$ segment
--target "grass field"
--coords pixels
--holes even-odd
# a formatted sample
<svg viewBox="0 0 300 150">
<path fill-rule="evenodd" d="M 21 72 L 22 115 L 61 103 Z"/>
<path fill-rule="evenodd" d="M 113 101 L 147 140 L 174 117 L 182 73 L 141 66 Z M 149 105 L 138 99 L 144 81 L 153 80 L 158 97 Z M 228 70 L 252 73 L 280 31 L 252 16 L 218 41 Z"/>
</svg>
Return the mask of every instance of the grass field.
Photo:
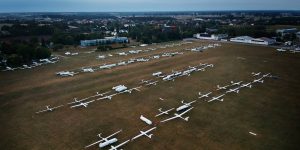
<svg viewBox="0 0 300 150">
<path fill-rule="evenodd" d="M 97 133 L 108 135 L 122 128 L 124 131 L 117 136 L 120 142 L 127 140 L 138 134 L 140 129 L 146 129 L 146 124 L 140 121 L 139 116 L 143 115 L 155 122 L 157 122 L 169 116 L 154 118 L 158 108 L 169 108 L 179 106 L 182 99 L 189 101 L 196 99 L 199 91 L 204 92 L 213 91 L 214 96 L 222 92 L 215 91 L 217 84 L 224 85 L 232 81 L 252 81 L 251 72 L 269 72 L 280 77 L 280 79 L 268 79 L 262 84 L 258 84 L 250 89 L 246 88 L 241 90 L 239 94 L 227 94 L 223 102 L 216 102 L 208 103 L 201 100 L 194 104 L 195 108 L 186 115 L 191 117 L 188 123 L 180 119 L 171 121 L 164 124 L 158 124 L 158 128 L 153 132 L 154 136 L 150 139 L 143 137 L 127 144 L 122 148 L 132 150 L 164 150 L 211 150 L 238 149 L 261 150 L 269 149 L 276 150 L 299 149 L 300 134 L 300 91 L 300 54 L 279 53 L 273 48 L 235 44 L 222 43 L 221 47 L 210 49 L 202 53 L 192 52 L 187 52 L 183 55 L 130 65 L 93 73 L 80 74 L 74 77 L 62 78 L 56 76 L 55 72 L 123 60 L 138 56 L 145 56 L 166 51 L 175 51 L 204 44 L 199 41 L 192 44 L 145 53 L 132 56 L 114 57 L 104 60 L 95 60 L 98 53 L 84 54 L 72 57 L 63 57 L 58 63 L 44 66 L 30 70 L 20 70 L 13 72 L 0 72 L 0 80 L 0 149 L 9 150 L 28 149 L 32 150 L 49 149 L 53 150 L 82 149 L 87 145 L 97 140 Z M 191 65 L 196 65 L 200 63 L 213 63 L 216 67 L 208 69 L 204 72 L 197 72 L 188 77 L 181 77 L 172 82 L 161 82 L 156 86 L 141 89 L 141 92 L 135 92 L 114 97 L 111 101 L 104 100 L 93 103 L 86 108 L 72 109 L 64 107 L 53 112 L 36 115 L 35 112 L 41 109 L 46 105 L 56 105 L 67 104 L 75 97 L 82 98 L 107 90 L 114 86 L 121 84 L 131 87 L 136 87 L 141 79 L 152 79 L 151 74 L 157 71 L 169 72 L 177 69 L 181 69 Z M 257 136 L 250 135 L 249 131 L 256 132 Z M 245 60 L 236 58 L 242 56 Z M 164 101 L 159 100 L 159 97 L 164 98 Z M 95 146 L 89 149 L 99 149 Z"/>
</svg>

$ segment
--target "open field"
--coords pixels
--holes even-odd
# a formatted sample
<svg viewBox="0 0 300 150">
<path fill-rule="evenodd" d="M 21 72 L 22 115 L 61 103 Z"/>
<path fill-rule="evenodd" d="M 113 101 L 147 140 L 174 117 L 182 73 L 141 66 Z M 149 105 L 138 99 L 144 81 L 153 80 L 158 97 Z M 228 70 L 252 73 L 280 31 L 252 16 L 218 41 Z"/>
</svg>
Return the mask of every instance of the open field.
<svg viewBox="0 0 300 150">
<path fill-rule="evenodd" d="M 55 72 L 123 60 L 139 56 L 145 56 L 166 51 L 175 51 L 204 44 L 201 42 L 193 42 L 195 43 L 131 56 L 114 57 L 104 60 L 96 60 L 97 53 L 85 54 L 72 57 L 64 57 L 56 64 L 47 65 L 29 70 L 20 70 L 13 72 L 0 72 L 0 149 L 6 150 L 29 149 L 33 150 L 48 149 L 58 150 L 77 149 L 83 149 L 87 145 L 97 140 L 97 134 L 102 133 L 106 136 L 120 129 L 124 130 L 116 137 L 122 142 L 138 134 L 140 129 L 145 129 L 146 125 L 138 118 L 142 114 L 156 123 L 167 117 L 155 118 L 158 108 L 169 108 L 179 106 L 182 99 L 189 101 L 196 99 L 199 91 L 204 92 L 213 91 L 214 96 L 220 93 L 215 91 L 217 84 L 224 85 L 232 80 L 237 81 L 243 80 L 248 81 L 252 80 L 251 72 L 259 72 L 270 73 L 280 76 L 280 79 L 268 79 L 262 84 L 258 84 L 250 89 L 242 89 L 239 94 L 227 94 L 223 102 L 216 102 L 208 103 L 201 100 L 194 104 L 195 108 L 186 115 L 191 117 L 188 123 L 180 119 L 171 121 L 164 124 L 158 124 L 158 128 L 153 132 L 154 136 L 150 139 L 143 137 L 127 144 L 123 148 L 127 150 L 164 150 L 205 150 L 243 149 L 256 150 L 270 149 L 274 150 L 299 149 L 300 131 L 300 92 L 300 54 L 280 53 L 276 52 L 274 48 L 236 44 L 221 43 L 221 47 L 210 49 L 202 53 L 192 52 L 186 52 L 182 55 L 145 62 L 92 73 L 83 73 L 73 77 L 61 78 L 56 76 Z M 92 103 L 86 108 L 71 109 L 67 107 L 60 108 L 53 112 L 36 115 L 35 112 L 41 109 L 46 105 L 54 106 L 69 103 L 74 97 L 83 98 L 94 94 L 98 91 L 103 92 L 116 85 L 123 84 L 129 87 L 136 87 L 141 79 L 152 79 L 151 74 L 158 71 L 167 72 L 198 64 L 200 63 L 213 63 L 216 67 L 208 69 L 204 72 L 197 72 L 188 77 L 181 77 L 172 82 L 161 82 L 156 86 L 141 89 L 141 92 L 136 92 L 115 96 L 111 101 L 105 100 Z M 257 136 L 249 135 L 249 131 L 256 132 Z M 96 145 L 88 149 L 97 149 Z M 246 60 L 236 59 L 241 56 Z M 159 100 L 159 97 L 164 98 L 164 101 Z M 126 48 L 130 50 L 134 48 Z"/>
</svg>

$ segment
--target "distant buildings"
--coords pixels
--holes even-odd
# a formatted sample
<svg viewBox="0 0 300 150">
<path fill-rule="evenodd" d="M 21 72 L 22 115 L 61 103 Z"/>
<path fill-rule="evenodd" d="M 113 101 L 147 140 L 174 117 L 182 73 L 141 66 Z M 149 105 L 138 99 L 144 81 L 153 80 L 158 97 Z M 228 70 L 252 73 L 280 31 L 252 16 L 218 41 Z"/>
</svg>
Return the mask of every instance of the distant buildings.
<svg viewBox="0 0 300 150">
<path fill-rule="evenodd" d="M 176 26 L 169 26 L 165 24 L 164 25 L 162 29 L 162 32 L 169 32 L 176 31 L 176 29 L 177 31 Z"/>
<path fill-rule="evenodd" d="M 95 46 L 105 44 L 120 43 L 128 43 L 129 41 L 127 37 L 105 37 L 104 39 L 100 39 L 88 40 L 81 40 L 80 42 L 82 47 L 83 46 Z"/>
<path fill-rule="evenodd" d="M 218 31 L 218 29 L 212 28 L 206 28 L 206 32 L 210 33 L 214 33 Z"/>
<path fill-rule="evenodd" d="M 257 38 L 252 40 L 251 43 L 254 44 L 267 45 L 271 45 L 277 42 L 275 41 L 277 40 L 265 37 L 260 37 L 262 38 Z"/>
<path fill-rule="evenodd" d="M 228 34 L 212 34 L 211 36 L 214 40 L 218 40 L 227 39 L 228 38 Z"/>
<path fill-rule="evenodd" d="M 295 28 L 290 28 L 288 29 L 280 29 L 276 30 L 276 33 L 281 35 L 279 36 L 285 36 L 287 34 L 297 34 L 295 33 L 299 31 Z"/>
<path fill-rule="evenodd" d="M 300 31 L 296 33 L 296 35 L 300 40 Z"/>
<path fill-rule="evenodd" d="M 276 41 L 276 40 L 264 37 L 260 38 L 253 38 L 249 36 L 238 36 L 240 37 L 231 38 L 230 41 L 232 42 L 245 43 L 252 44 L 267 45 L 271 45 L 275 43 Z"/>
</svg>

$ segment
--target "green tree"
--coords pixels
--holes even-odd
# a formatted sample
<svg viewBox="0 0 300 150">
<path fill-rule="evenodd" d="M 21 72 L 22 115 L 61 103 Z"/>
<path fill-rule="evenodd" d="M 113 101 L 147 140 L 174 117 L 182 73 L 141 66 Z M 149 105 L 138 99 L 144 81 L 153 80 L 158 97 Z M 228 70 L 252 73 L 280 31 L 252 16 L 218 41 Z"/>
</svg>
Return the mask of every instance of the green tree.
<svg viewBox="0 0 300 150">
<path fill-rule="evenodd" d="M 52 48 L 53 48 L 53 51 L 58 51 L 58 50 L 63 48 L 63 44 L 54 44 Z"/>
<path fill-rule="evenodd" d="M 36 58 L 39 59 L 49 58 L 51 55 L 51 51 L 49 49 L 42 47 L 38 47 L 36 50 Z"/>
<path fill-rule="evenodd" d="M 7 59 L 7 65 L 10 66 L 14 67 L 19 66 L 21 66 L 23 63 L 23 58 L 20 56 L 16 54 L 11 54 L 13 55 L 9 55 Z"/>
</svg>

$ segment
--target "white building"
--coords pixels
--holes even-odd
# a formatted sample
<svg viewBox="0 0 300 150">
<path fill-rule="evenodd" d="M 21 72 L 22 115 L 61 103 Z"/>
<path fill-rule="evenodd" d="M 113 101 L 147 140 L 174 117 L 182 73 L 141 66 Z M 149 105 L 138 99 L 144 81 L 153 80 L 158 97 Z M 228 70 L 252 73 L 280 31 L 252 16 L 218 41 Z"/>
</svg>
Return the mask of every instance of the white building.
<svg viewBox="0 0 300 150">
<path fill-rule="evenodd" d="M 255 39 L 249 36 L 238 36 L 240 37 L 231 38 L 230 40 L 231 42 L 246 43 L 251 43 L 251 40 Z"/>
<path fill-rule="evenodd" d="M 228 34 L 212 34 L 211 37 L 215 40 L 227 39 L 228 38 Z"/>
<path fill-rule="evenodd" d="M 207 33 L 199 33 L 192 35 L 195 37 L 193 38 L 208 40 L 220 40 L 228 37 L 228 35 L 226 34 L 213 34 L 211 35 Z"/>
<path fill-rule="evenodd" d="M 213 39 L 210 34 L 206 33 L 196 33 L 198 34 L 194 34 L 193 36 L 198 39 L 210 40 L 214 40 Z"/>
<path fill-rule="evenodd" d="M 266 45 L 270 45 L 275 43 L 276 41 L 276 40 L 264 37 L 260 38 L 253 38 L 249 36 L 238 36 L 240 37 L 231 38 L 230 41 L 233 42 L 244 43 L 253 44 Z"/>
<path fill-rule="evenodd" d="M 267 45 L 271 45 L 275 43 L 276 41 L 276 40 L 264 37 L 260 38 L 254 39 L 250 42 L 254 44 Z"/>
<path fill-rule="evenodd" d="M 86 40 L 81 40 L 80 42 L 82 47 L 83 46 L 94 46 L 104 44 L 120 43 L 128 43 L 129 41 L 127 37 L 117 37 L 113 36 L 115 37 L 106 37 L 103 39 Z"/>
</svg>

